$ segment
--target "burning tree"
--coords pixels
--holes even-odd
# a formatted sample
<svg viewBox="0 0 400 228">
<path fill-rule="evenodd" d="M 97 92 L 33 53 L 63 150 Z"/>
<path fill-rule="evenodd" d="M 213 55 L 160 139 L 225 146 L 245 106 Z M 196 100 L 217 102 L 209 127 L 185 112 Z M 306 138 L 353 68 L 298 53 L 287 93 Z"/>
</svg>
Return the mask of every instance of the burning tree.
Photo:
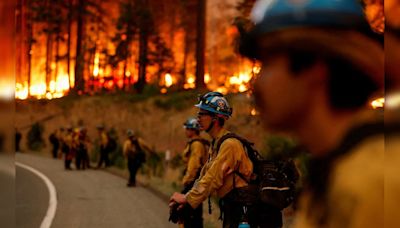
<svg viewBox="0 0 400 228">
<path fill-rule="evenodd" d="M 134 83 L 137 92 L 141 92 L 147 83 L 158 85 L 165 93 L 171 86 L 175 89 L 192 89 L 204 83 L 210 89 L 225 92 L 237 92 L 246 91 L 253 72 L 253 66 L 234 53 L 232 42 L 235 34 L 230 23 L 237 13 L 235 7 L 237 0 L 208 1 L 190 0 L 122 0 L 118 2 L 94 0 L 20 0 L 20 15 L 18 35 L 21 39 L 18 44 L 24 44 L 18 52 L 22 53 L 16 88 L 16 97 L 22 99 L 32 96 L 38 98 L 53 98 L 63 96 L 71 90 L 76 94 L 85 93 L 93 94 L 104 90 L 111 91 L 118 89 L 129 91 Z M 195 43 L 204 42 L 203 38 L 199 38 L 198 34 L 207 34 L 204 49 Z M 200 57 L 206 55 L 204 63 Z M 207 20 L 200 23 L 202 17 Z M 206 8 L 200 7 L 202 2 Z M 216 5 L 218 13 L 213 9 Z"/>
</svg>

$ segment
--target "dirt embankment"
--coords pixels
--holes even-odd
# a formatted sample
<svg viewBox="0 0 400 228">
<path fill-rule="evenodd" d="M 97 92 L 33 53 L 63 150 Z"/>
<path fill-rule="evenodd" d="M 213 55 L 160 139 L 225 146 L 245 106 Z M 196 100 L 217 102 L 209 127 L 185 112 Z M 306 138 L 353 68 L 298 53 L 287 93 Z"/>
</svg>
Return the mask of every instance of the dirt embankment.
<svg viewBox="0 0 400 228">
<path fill-rule="evenodd" d="M 186 141 L 182 127 L 183 122 L 189 117 L 196 115 L 197 109 L 192 105 L 196 103 L 196 97 L 186 93 L 187 94 L 181 94 L 158 96 L 140 99 L 135 98 L 134 95 L 130 96 L 125 95 L 121 96 L 90 96 L 72 98 L 70 97 L 47 101 L 43 100 L 39 101 L 18 101 L 16 105 L 16 114 L 15 119 L 16 127 L 21 131 L 23 138 L 21 142 L 22 150 L 26 149 L 26 136 L 29 129 L 32 124 L 38 121 L 42 123 L 44 127 L 44 132 L 43 137 L 48 145 L 48 135 L 57 128 L 71 126 L 75 127 L 81 124 L 87 128 L 89 136 L 93 139 L 97 138 L 96 126 L 103 123 L 108 129 L 113 128 L 117 131 L 120 144 L 125 138 L 125 131 L 130 128 L 136 131 L 152 146 L 158 151 L 164 151 L 169 150 L 174 154 L 180 152 L 183 148 Z M 228 98 L 234 110 L 233 116 L 226 124 L 227 128 L 243 136 L 256 143 L 256 148 L 261 148 L 261 144 L 264 134 L 258 119 L 250 114 L 252 108 L 251 99 L 245 95 L 241 94 L 233 95 Z"/>
</svg>

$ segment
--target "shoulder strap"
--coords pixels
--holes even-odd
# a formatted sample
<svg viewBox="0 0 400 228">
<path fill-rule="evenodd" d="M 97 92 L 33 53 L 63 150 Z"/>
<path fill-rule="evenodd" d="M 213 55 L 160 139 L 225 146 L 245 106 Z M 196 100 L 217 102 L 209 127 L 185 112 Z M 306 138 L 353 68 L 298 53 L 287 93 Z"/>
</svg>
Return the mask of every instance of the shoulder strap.
<svg viewBox="0 0 400 228">
<path fill-rule="evenodd" d="M 201 142 L 205 147 L 206 145 L 206 149 L 210 146 L 210 142 L 208 140 L 201 138 L 197 138 L 193 139 L 186 144 L 189 146 L 188 156 L 190 157 L 191 153 L 191 147 L 192 143 L 196 142 L 197 141 Z"/>
<path fill-rule="evenodd" d="M 196 138 L 194 139 L 190 141 L 189 140 L 189 144 L 188 142 L 189 146 L 193 143 L 197 141 L 202 143 L 204 145 L 209 146 L 210 144 L 211 143 L 207 140 L 202 138 Z"/>
<path fill-rule="evenodd" d="M 250 147 L 251 149 L 254 145 L 255 144 L 242 137 L 234 133 L 229 133 L 224 135 L 220 138 L 220 139 L 217 144 L 216 151 L 218 152 L 222 144 L 226 139 L 231 138 L 235 138 L 239 140 L 242 144 L 244 148 L 245 148 L 247 153 L 250 152 L 249 149 Z M 248 154 L 249 157 L 252 161 L 253 162 L 256 160 L 263 160 L 263 158 L 256 150 L 252 149 L 252 154 Z"/>
<path fill-rule="evenodd" d="M 239 140 L 245 148 L 245 151 L 247 151 L 247 146 L 253 146 L 254 144 L 243 138 L 239 136 L 234 133 L 229 133 L 222 136 L 217 143 L 216 151 L 218 152 L 222 144 L 226 139 L 231 138 L 235 138 Z M 236 168 L 233 172 L 237 175 L 247 183 L 249 184 L 249 180 L 242 175 Z M 233 183 L 235 189 L 235 179 L 233 176 Z"/>
</svg>

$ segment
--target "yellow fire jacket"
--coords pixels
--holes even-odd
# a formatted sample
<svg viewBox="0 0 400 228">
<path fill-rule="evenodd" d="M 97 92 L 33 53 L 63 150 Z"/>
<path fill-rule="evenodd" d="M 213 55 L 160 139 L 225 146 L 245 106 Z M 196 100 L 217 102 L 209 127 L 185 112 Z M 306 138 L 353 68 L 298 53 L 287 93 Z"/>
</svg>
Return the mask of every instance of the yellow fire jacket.
<svg viewBox="0 0 400 228">
<path fill-rule="evenodd" d="M 125 140 L 123 147 L 123 155 L 127 158 L 131 156 L 135 156 L 137 152 L 135 147 L 132 143 L 132 142 L 129 138 Z M 148 153 L 152 151 L 151 149 L 142 138 L 138 138 L 138 143 L 141 148 L 143 151 Z"/>
<path fill-rule="evenodd" d="M 199 141 L 195 141 L 190 144 L 188 143 L 184 151 L 183 152 L 183 159 L 186 164 L 186 171 L 182 181 L 182 183 L 184 186 L 189 184 L 193 182 L 197 177 L 201 169 L 206 162 L 208 157 L 208 153 L 204 144 Z M 193 138 L 190 140 L 193 140 L 201 137 L 195 137 L 197 138 Z"/>
<path fill-rule="evenodd" d="M 353 228 L 380 227 L 387 227 L 383 225 L 384 217 L 384 174 L 384 147 L 385 147 L 383 135 L 379 135 L 367 139 L 344 156 L 334 163 L 334 167 L 330 178 L 327 196 L 327 205 L 322 206 L 328 211 L 327 218 L 325 227 L 330 228 L 342 227 Z M 300 204 L 299 209 L 295 218 L 295 228 L 311 228 L 322 227 L 316 222 L 316 218 L 319 214 L 321 208 L 312 208 L 310 203 L 313 195 L 306 191 L 300 199 Z M 397 207 L 389 210 L 397 210 Z"/>
<path fill-rule="evenodd" d="M 235 169 L 236 170 L 249 180 L 253 170 L 253 165 L 244 149 L 244 148 L 240 141 L 234 138 L 227 138 L 221 145 L 219 151 L 215 151 L 219 140 L 224 134 L 230 133 L 226 130 L 222 129 L 212 144 L 209 150 L 210 158 L 202 170 L 199 178 L 192 189 L 186 194 L 186 199 L 192 208 L 197 208 L 210 194 L 215 193 L 219 197 L 223 197 L 235 187 L 238 188 L 247 186 L 246 181 L 242 179 L 237 175 L 234 174 Z M 233 185 L 235 181 L 235 186 Z"/>
</svg>

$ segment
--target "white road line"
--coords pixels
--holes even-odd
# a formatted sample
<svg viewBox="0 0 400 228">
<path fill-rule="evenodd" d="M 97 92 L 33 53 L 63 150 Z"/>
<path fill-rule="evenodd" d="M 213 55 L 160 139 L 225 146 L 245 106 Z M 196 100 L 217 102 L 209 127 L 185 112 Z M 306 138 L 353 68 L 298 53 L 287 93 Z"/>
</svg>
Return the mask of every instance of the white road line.
<svg viewBox="0 0 400 228">
<path fill-rule="evenodd" d="M 56 189 L 55 188 L 53 184 L 44 174 L 37 170 L 31 167 L 21 163 L 17 162 L 16 161 L 16 165 L 20 167 L 30 171 L 40 177 L 45 183 L 49 191 L 49 196 L 50 194 L 49 201 L 49 206 L 47 210 L 46 215 L 43 220 L 41 224 L 40 228 L 50 228 L 50 227 L 55 216 L 57 205 Z"/>
</svg>

